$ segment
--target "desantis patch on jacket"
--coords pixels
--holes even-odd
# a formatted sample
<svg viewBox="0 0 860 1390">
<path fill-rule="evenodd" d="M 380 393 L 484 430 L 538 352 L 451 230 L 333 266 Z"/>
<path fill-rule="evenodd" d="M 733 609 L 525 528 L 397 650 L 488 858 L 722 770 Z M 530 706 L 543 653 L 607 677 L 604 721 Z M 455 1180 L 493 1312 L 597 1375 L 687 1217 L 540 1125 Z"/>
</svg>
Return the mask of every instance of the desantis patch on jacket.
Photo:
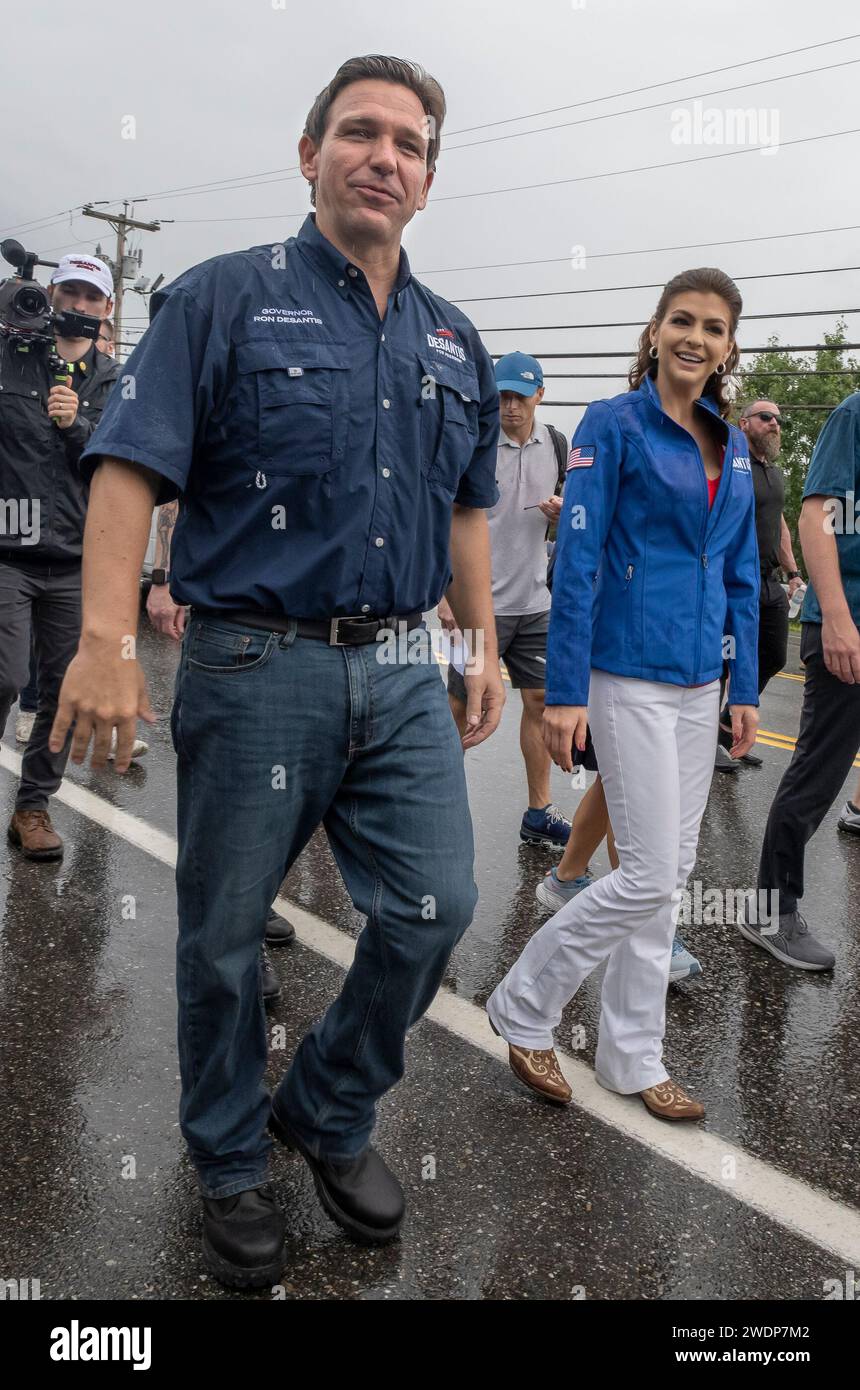
<svg viewBox="0 0 860 1390">
<path fill-rule="evenodd" d="M 575 468 L 582 467 L 590 467 L 594 464 L 596 457 L 596 448 L 593 446 L 578 446 L 571 449 L 568 459 L 566 471 L 570 471 Z"/>
</svg>

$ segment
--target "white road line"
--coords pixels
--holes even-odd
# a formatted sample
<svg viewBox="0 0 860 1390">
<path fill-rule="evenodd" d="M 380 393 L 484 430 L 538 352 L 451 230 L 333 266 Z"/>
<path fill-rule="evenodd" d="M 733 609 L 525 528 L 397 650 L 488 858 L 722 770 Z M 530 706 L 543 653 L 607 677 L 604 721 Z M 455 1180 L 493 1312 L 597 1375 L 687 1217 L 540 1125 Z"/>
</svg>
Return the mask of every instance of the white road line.
<svg viewBox="0 0 860 1390">
<path fill-rule="evenodd" d="M 556 1049 L 578 1108 L 734 1199 L 758 1211 L 788 1231 L 828 1251 L 852 1269 L 860 1263 L 860 1212 L 753 1156 L 718 1135 L 689 1126 L 660 1121 L 651 1117 L 637 1097 L 621 1097 L 599 1087 L 588 1064 Z M 65 779 L 54 798 L 167 866 L 176 866 L 176 841 L 139 818 L 114 807 L 91 792 Z M 492 1034 L 483 1009 L 445 989 L 440 990 L 426 1017 L 498 1061 L 507 1063 L 507 1046 Z M 278 898 L 274 910 L 294 923 L 299 942 L 347 971 L 354 955 L 354 941 L 338 929 L 294 903 Z M 21 756 L 0 743 L 0 766 L 19 776 Z"/>
</svg>

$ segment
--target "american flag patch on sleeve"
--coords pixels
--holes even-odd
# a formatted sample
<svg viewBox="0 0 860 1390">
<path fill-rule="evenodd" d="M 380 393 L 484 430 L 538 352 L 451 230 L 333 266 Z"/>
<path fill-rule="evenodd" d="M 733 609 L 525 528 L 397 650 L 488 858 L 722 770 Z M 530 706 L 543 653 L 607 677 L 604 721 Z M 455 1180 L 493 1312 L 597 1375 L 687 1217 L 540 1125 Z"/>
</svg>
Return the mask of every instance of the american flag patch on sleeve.
<svg viewBox="0 0 860 1390">
<path fill-rule="evenodd" d="M 578 446 L 571 449 L 568 460 L 566 472 L 578 467 L 590 467 L 594 464 L 596 455 L 596 449 L 592 446 Z"/>
</svg>

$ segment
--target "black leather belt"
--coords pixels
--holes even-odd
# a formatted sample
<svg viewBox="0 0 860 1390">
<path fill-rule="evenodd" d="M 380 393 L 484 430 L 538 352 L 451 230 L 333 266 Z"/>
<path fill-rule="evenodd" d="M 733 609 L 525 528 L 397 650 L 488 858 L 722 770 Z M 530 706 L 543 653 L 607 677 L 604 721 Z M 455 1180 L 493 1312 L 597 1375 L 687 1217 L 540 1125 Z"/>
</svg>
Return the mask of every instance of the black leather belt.
<svg viewBox="0 0 860 1390">
<path fill-rule="evenodd" d="M 376 641 L 378 633 L 388 630 L 396 632 L 415 628 L 421 622 L 423 614 L 419 611 L 408 615 L 379 618 L 362 615 L 354 615 L 322 620 L 291 619 L 281 614 L 272 614 L 259 610 L 207 610 L 192 608 L 192 615 L 215 621 L 221 620 L 268 631 L 288 633 L 295 627 L 297 637 L 325 640 L 331 645 L 365 645 Z"/>
</svg>

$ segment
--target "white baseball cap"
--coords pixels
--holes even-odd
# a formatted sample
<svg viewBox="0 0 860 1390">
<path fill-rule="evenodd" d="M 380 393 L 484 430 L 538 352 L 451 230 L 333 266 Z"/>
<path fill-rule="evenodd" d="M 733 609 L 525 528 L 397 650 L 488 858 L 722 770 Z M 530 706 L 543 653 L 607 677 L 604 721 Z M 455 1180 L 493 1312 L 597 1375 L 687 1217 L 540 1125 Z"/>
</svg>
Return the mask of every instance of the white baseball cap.
<svg viewBox="0 0 860 1390">
<path fill-rule="evenodd" d="M 61 260 L 51 277 L 51 283 L 56 284 L 71 281 L 82 281 L 94 285 L 109 299 L 113 298 L 114 287 L 111 273 L 107 265 L 101 260 L 93 256 L 66 254 Z"/>
</svg>

